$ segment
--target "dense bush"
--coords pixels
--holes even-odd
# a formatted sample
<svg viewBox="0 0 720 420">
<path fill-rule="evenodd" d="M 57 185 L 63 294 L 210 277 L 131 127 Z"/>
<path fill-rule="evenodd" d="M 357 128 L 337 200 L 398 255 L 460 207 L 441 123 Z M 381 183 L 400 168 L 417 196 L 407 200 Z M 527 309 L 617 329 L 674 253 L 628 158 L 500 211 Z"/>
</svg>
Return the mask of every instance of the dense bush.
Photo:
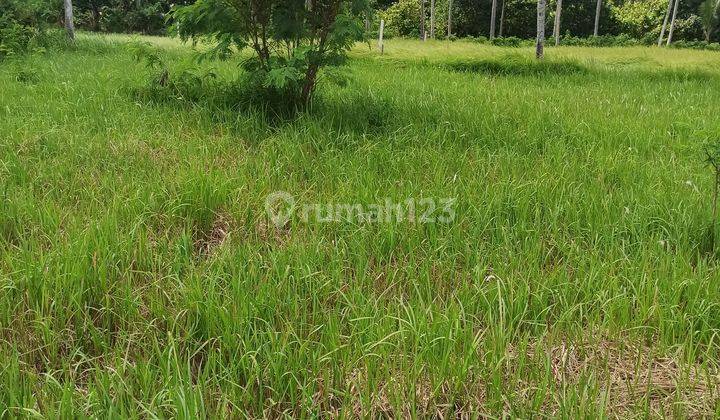
<svg viewBox="0 0 720 420">
<path fill-rule="evenodd" d="M 650 34 L 642 39 L 638 40 L 627 35 L 623 34 L 616 36 L 606 35 L 602 36 L 583 38 L 566 35 L 561 38 L 561 45 L 570 46 L 601 47 L 619 47 L 641 45 L 655 45 L 657 41 L 657 37 Z M 716 51 L 720 50 L 720 44 L 716 43 L 709 43 L 705 41 L 690 41 L 680 40 L 672 42 L 671 47 L 678 48 L 686 48 L 702 50 L 711 50 Z"/>
<path fill-rule="evenodd" d="M 610 10 L 612 19 L 617 22 L 618 27 L 621 32 L 636 38 L 642 38 L 646 33 L 654 31 L 657 27 L 656 35 L 656 39 L 659 34 L 659 26 L 662 22 L 668 5 L 668 0 L 644 0 L 642 1 L 629 1 L 613 3 Z"/>
<path fill-rule="evenodd" d="M 484 36 L 474 36 L 470 35 L 464 38 L 469 41 L 478 43 L 483 44 L 488 43 L 488 38 Z"/>
<path fill-rule="evenodd" d="M 165 34 L 167 30 L 166 16 L 174 5 L 184 5 L 193 3 L 193 0 L 74 0 L 76 26 L 86 30 L 96 31 L 153 34 Z"/>
<path fill-rule="evenodd" d="M 47 32 L 49 16 L 52 10 L 47 2 L 38 0 L 0 0 L 0 59 L 10 56 L 39 50 L 47 46 L 50 42 L 51 37 Z"/>
<path fill-rule="evenodd" d="M 593 36 L 585 38 L 575 37 L 570 35 L 566 35 L 561 38 L 561 44 L 568 46 L 578 46 L 601 47 L 607 47 L 630 46 L 639 45 L 640 41 L 625 34 L 615 36 L 609 35 Z"/>
<path fill-rule="evenodd" d="M 512 36 L 506 37 L 497 37 L 491 40 L 484 36 L 468 36 L 463 39 L 468 41 L 483 44 L 489 44 L 497 46 L 517 48 L 523 46 L 529 46 L 531 43 L 531 41 Z"/>
<path fill-rule="evenodd" d="M 508 47 L 519 47 L 523 44 L 523 40 L 517 37 L 512 36 L 508 37 L 502 37 L 494 38 L 491 42 L 492 45 Z"/>
<path fill-rule="evenodd" d="M 686 48 L 690 49 L 703 50 L 720 51 L 720 43 L 713 42 L 709 43 L 705 41 L 687 41 L 681 40 L 671 44 L 671 47 L 676 48 Z"/>
<path fill-rule="evenodd" d="M 111 32 L 136 32 L 148 34 L 161 34 L 165 32 L 165 13 L 169 11 L 169 5 L 159 2 L 148 4 L 141 7 L 127 7 L 125 2 L 118 2 L 106 8 L 105 6 L 100 22 L 101 27 L 106 31 Z"/>
</svg>

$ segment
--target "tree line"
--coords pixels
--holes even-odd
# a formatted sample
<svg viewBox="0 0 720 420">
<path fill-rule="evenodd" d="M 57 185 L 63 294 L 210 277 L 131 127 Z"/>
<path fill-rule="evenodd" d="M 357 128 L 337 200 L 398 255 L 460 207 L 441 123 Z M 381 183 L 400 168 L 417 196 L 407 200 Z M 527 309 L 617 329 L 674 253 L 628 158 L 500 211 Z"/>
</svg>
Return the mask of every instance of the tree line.
<svg viewBox="0 0 720 420">
<path fill-rule="evenodd" d="M 586 37 L 606 35 L 625 35 L 639 40 L 644 39 L 648 44 L 659 39 L 690 40 L 720 41 L 720 35 L 717 30 L 720 1 L 716 0 L 585 0 L 548 0 L 542 7 L 544 16 L 541 22 L 543 29 L 548 28 L 557 44 L 563 36 Z M 449 37 L 482 37 L 492 40 L 497 37 L 516 37 L 522 39 L 531 39 L 537 36 L 537 0 L 405 0 L 389 1 L 377 0 L 376 9 L 386 25 L 386 35 L 424 38 Z"/>
<path fill-rule="evenodd" d="M 691 40 L 720 41 L 720 35 L 717 30 L 720 0 L 546 0 L 544 7 L 543 28 L 549 28 L 556 44 L 564 36 L 585 37 L 603 35 L 627 35 L 636 39 L 655 40 Z M 385 20 L 386 36 L 398 36 L 426 38 L 466 37 L 484 37 L 490 40 L 499 37 L 516 37 L 522 39 L 531 39 L 537 37 L 537 0 L 375 0 L 370 5 L 370 13 L 365 17 L 366 29 L 377 29 L 381 18 Z M 194 0 L 71 0 L 74 14 L 74 27 L 91 31 L 160 34 L 166 33 L 168 25 L 167 17 L 173 7 L 190 4 Z M 65 0 L 0 0 L 0 14 L 4 10 L 32 9 L 46 21 L 62 24 L 66 21 L 63 4 Z"/>
</svg>

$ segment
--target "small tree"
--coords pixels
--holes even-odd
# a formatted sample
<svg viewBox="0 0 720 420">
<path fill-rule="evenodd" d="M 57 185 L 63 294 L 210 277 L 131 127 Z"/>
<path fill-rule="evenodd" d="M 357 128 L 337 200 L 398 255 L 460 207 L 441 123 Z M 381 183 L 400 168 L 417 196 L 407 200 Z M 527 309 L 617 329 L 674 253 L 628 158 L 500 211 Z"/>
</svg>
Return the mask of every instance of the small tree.
<svg viewBox="0 0 720 420">
<path fill-rule="evenodd" d="M 368 12 L 368 0 L 197 0 L 193 5 L 174 8 L 172 16 L 175 20 L 175 29 L 183 40 L 210 41 L 212 47 L 209 54 L 219 57 L 226 57 L 249 46 L 254 52 L 254 57 L 246 62 L 246 67 L 263 86 L 274 90 L 288 100 L 304 105 L 309 103 L 316 86 L 320 69 L 325 66 L 341 64 L 345 60 L 347 52 L 355 42 L 363 37 L 362 17 Z"/>
</svg>

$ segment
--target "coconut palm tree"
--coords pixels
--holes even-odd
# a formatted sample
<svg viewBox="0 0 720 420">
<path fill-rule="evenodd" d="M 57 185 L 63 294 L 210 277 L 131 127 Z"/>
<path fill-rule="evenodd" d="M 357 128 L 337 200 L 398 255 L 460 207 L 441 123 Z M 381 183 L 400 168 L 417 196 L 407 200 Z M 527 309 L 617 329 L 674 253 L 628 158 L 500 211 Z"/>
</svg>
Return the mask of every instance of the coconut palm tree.
<svg viewBox="0 0 720 420">
<path fill-rule="evenodd" d="M 424 41 L 426 39 L 425 10 L 425 0 L 420 0 L 420 39 Z"/>
<path fill-rule="evenodd" d="M 555 46 L 558 46 L 560 42 L 560 26 L 561 20 L 562 4 L 562 0 L 557 0 L 556 7 L 555 17 L 554 22 L 553 37 L 554 35 Z"/>
<path fill-rule="evenodd" d="M 430 3 L 430 38 L 433 39 L 435 38 L 435 0 L 431 0 Z"/>
<path fill-rule="evenodd" d="M 505 12 L 506 0 L 503 0 L 501 8 L 501 12 L 499 30 L 499 37 L 503 37 L 504 27 Z"/>
<path fill-rule="evenodd" d="M 75 37 L 72 0 L 64 0 L 64 7 L 65 27 L 68 38 L 72 41 L 74 41 Z"/>
<path fill-rule="evenodd" d="M 663 22 L 661 29 L 660 35 L 658 41 L 658 47 L 660 47 L 664 38 L 665 32 L 669 18 L 673 5 L 673 0 L 669 0 L 668 2 L 668 6 Z"/>
<path fill-rule="evenodd" d="M 490 33 L 490 38 L 491 40 L 495 38 L 495 28 L 496 18 L 497 4 L 497 0 L 492 0 L 491 7 L 491 12 Z"/>
<path fill-rule="evenodd" d="M 675 25 L 678 8 L 680 1 L 681 0 L 675 0 L 671 22 L 668 34 L 667 43 L 668 47 L 671 43 Z"/>
<path fill-rule="evenodd" d="M 538 0 L 537 5 L 537 26 L 536 49 L 536 58 L 541 60 L 544 56 L 545 25 L 546 0 Z"/>
<path fill-rule="evenodd" d="M 599 32 L 599 28 L 600 16 L 602 5 L 602 0 L 597 0 L 596 7 L 596 11 L 594 25 L 594 30 L 593 34 L 594 36 L 598 36 Z"/>
</svg>

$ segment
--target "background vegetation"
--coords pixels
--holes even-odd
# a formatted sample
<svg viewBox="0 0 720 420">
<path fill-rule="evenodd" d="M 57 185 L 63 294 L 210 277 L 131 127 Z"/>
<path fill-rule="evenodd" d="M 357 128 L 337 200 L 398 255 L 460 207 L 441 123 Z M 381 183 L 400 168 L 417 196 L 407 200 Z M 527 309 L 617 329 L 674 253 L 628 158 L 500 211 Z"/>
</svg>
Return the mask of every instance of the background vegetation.
<svg viewBox="0 0 720 420">
<path fill-rule="evenodd" d="M 93 31 L 156 34 L 166 34 L 170 22 L 166 19 L 172 7 L 194 3 L 188 0 L 74 0 L 76 24 L 80 29 Z M 668 2 L 664 0 L 603 0 L 600 16 L 600 35 L 624 35 L 649 44 L 658 39 Z M 718 0 L 681 0 L 673 39 L 680 41 L 720 41 L 717 29 Z M 372 3 L 373 10 L 368 16 L 369 29 L 376 32 L 381 18 L 387 20 L 387 36 L 418 37 L 420 28 L 420 0 L 377 0 Z M 501 36 L 531 39 L 535 38 L 536 0 L 498 0 L 496 36 L 500 31 Z M 460 37 L 487 37 L 489 33 L 491 1 L 454 0 L 452 4 L 453 22 L 453 35 Z M 596 0 L 566 0 L 563 5 L 561 35 L 585 38 L 593 34 Z M 46 22 L 57 24 L 62 22 L 62 2 L 58 0 L 0 0 L 0 10 L 10 10 L 21 3 L 25 9 L 30 5 L 39 10 Z M 450 4 L 449 0 L 435 0 L 435 35 L 444 38 L 447 34 L 447 20 Z M 547 20 L 548 28 L 552 27 L 556 5 L 554 0 L 549 0 Z M 430 0 L 426 0 L 425 11 L 426 26 L 430 26 Z"/>
</svg>

